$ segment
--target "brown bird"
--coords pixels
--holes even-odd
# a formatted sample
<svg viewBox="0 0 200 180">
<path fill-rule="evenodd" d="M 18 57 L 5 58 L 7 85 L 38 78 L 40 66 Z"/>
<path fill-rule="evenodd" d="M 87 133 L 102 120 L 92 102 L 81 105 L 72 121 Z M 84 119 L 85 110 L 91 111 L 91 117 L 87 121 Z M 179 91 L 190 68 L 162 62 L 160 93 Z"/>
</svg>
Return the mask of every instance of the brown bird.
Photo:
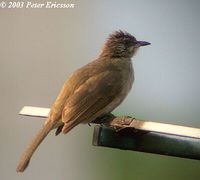
<svg viewBox="0 0 200 180">
<path fill-rule="evenodd" d="M 149 45 L 150 43 L 143 41 L 137 41 L 135 37 L 126 32 L 121 31 L 117 31 L 112 34 L 109 37 L 103 48 L 102 52 L 97 59 L 75 71 L 71 76 L 64 84 L 50 111 L 49 116 L 41 129 L 23 154 L 17 167 L 17 172 L 22 172 L 26 169 L 33 154 L 39 145 L 52 129 L 57 128 L 56 135 L 61 132 L 66 133 L 80 123 L 88 123 L 97 118 L 106 115 L 115 109 L 125 98 L 132 86 L 134 79 L 134 74 L 131 59 L 138 49 L 139 47 Z"/>
</svg>

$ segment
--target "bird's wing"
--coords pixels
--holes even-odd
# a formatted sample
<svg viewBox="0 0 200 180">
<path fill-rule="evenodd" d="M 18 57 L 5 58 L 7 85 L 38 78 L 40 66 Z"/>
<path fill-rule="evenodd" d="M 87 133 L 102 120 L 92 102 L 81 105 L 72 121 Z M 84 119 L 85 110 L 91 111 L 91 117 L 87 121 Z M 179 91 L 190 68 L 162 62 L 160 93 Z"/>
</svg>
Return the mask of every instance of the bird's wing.
<svg viewBox="0 0 200 180">
<path fill-rule="evenodd" d="M 91 77 L 102 72 L 102 69 L 106 69 L 101 67 L 103 66 L 101 65 L 107 65 L 106 62 L 106 60 L 103 64 L 96 60 L 92 62 L 91 62 L 84 66 L 76 70 L 68 79 L 64 84 L 60 92 L 51 108 L 51 110 L 49 114 L 49 119 L 54 122 L 56 122 L 60 120 L 61 118 L 63 109 L 66 102 L 68 102 L 68 99 L 73 95 L 77 88 L 78 90 L 81 85 L 82 85 Z"/>
<path fill-rule="evenodd" d="M 62 130 L 65 134 L 75 126 L 81 122 L 88 122 L 94 119 L 90 119 L 92 118 L 96 118 L 96 116 L 102 115 L 101 110 L 112 102 L 117 96 L 121 91 L 122 86 L 121 81 L 121 77 L 120 73 L 114 73 L 111 71 L 105 71 L 107 72 L 103 72 L 91 77 L 77 89 L 71 97 L 69 97 L 64 107 L 62 114 L 62 120 L 65 124 Z"/>
</svg>

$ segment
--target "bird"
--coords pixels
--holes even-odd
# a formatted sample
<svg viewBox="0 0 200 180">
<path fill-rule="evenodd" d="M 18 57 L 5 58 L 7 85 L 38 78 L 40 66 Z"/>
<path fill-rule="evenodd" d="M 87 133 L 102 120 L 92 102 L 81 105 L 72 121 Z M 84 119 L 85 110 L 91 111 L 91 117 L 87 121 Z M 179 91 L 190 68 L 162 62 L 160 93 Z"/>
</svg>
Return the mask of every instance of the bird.
<svg viewBox="0 0 200 180">
<path fill-rule="evenodd" d="M 51 108 L 49 115 L 41 129 L 36 135 L 35 137 L 25 150 L 20 159 L 16 171 L 19 172 L 23 172 L 27 167 L 33 154 L 40 144 L 48 134 L 52 130 L 56 128 L 56 136 L 60 133 L 67 133 L 76 126 L 81 123 L 88 123 L 113 111 L 125 98 L 131 89 L 134 79 L 134 72 L 132 64 L 132 58 L 140 47 L 150 45 L 150 43 L 145 41 L 139 41 L 132 35 L 126 31 L 118 30 L 109 35 L 99 55 L 95 60 L 76 70 L 65 82 Z"/>
</svg>

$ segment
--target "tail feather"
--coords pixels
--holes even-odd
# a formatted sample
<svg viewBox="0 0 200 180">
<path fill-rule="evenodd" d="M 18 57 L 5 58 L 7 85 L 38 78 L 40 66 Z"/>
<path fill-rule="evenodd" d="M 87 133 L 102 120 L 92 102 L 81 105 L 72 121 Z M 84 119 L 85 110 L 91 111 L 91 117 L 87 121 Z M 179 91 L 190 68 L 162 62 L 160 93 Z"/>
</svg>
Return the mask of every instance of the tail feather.
<svg viewBox="0 0 200 180">
<path fill-rule="evenodd" d="M 29 163 L 32 156 L 37 148 L 44 139 L 46 137 L 53 127 L 53 124 L 52 123 L 48 123 L 46 124 L 45 124 L 35 137 L 32 141 L 28 146 L 25 151 L 22 155 L 20 159 L 19 163 L 16 170 L 18 172 L 23 172 L 27 167 Z"/>
</svg>

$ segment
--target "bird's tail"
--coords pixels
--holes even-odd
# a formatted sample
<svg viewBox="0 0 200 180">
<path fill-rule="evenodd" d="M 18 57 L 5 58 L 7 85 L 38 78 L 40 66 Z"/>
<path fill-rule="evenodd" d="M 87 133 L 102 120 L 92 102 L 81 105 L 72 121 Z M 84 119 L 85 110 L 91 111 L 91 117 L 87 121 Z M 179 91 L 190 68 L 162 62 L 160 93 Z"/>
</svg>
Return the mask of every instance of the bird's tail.
<svg viewBox="0 0 200 180">
<path fill-rule="evenodd" d="M 25 151 L 22 155 L 20 159 L 19 163 L 16 170 L 18 172 L 22 172 L 26 169 L 33 154 L 37 148 L 43 140 L 46 137 L 53 127 L 53 123 L 49 122 L 48 124 L 47 122 L 37 134 L 30 144 L 28 146 Z"/>
</svg>

